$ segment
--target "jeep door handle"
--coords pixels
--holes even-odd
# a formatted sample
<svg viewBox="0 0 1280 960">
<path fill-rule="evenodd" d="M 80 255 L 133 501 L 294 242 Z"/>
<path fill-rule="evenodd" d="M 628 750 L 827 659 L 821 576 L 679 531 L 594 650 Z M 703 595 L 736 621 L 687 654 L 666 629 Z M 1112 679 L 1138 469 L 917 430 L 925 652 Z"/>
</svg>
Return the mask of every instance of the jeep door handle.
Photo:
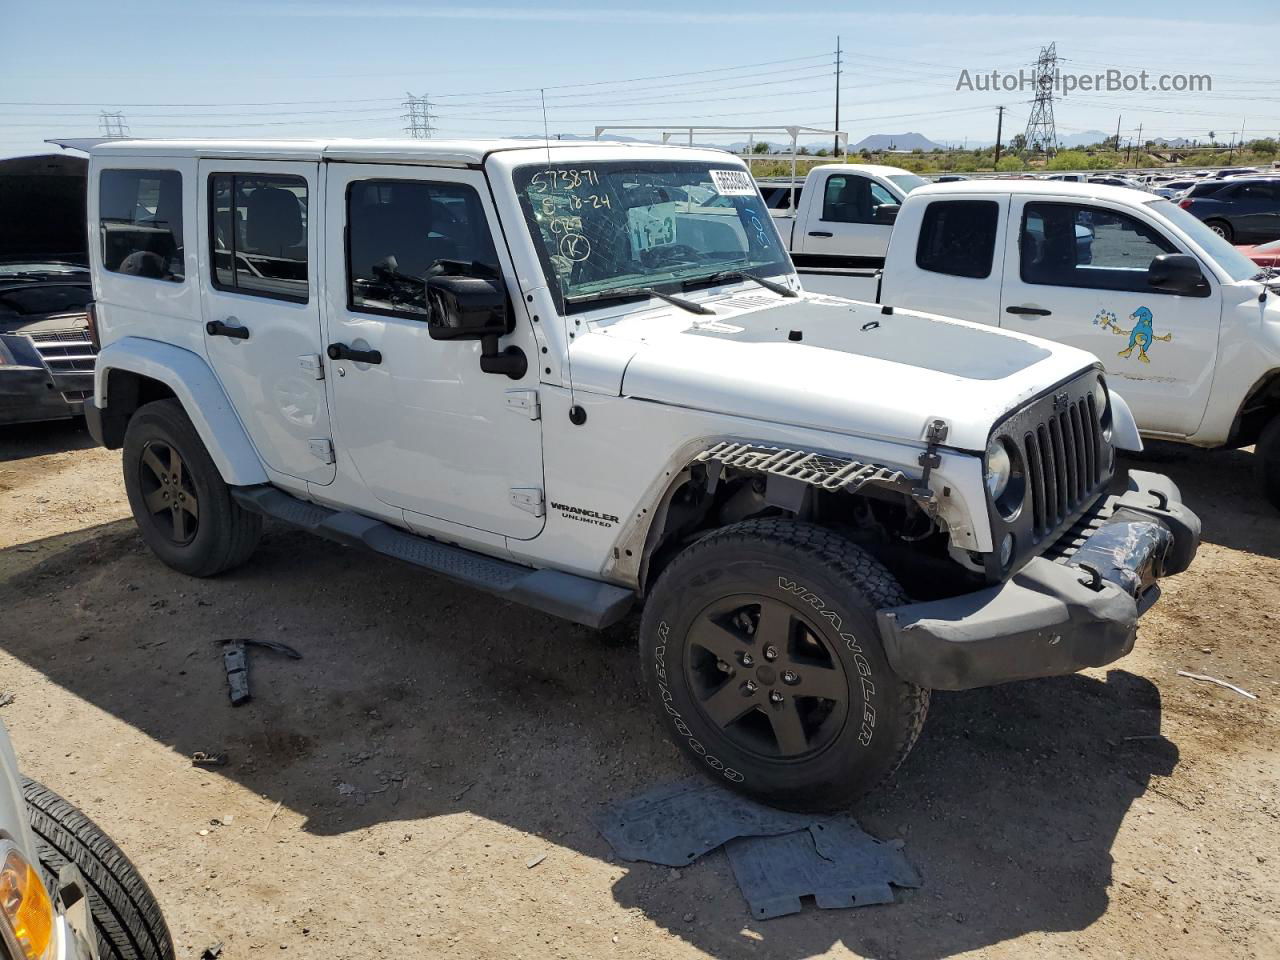
<svg viewBox="0 0 1280 960">
<path fill-rule="evenodd" d="M 807 235 L 811 237 L 830 238 L 833 236 L 833 232 L 819 231 L 810 231 Z"/>
<path fill-rule="evenodd" d="M 1046 309 L 1033 307 L 1021 306 L 1010 306 L 1006 308 L 1006 312 L 1010 314 L 1020 315 L 1041 316 L 1047 316 L 1051 315 L 1051 311 Z"/>
<path fill-rule="evenodd" d="M 376 365 L 382 363 L 382 354 L 376 350 L 363 350 L 353 349 L 342 343 L 333 343 L 327 346 L 327 356 L 333 360 L 348 360 Z"/>
<path fill-rule="evenodd" d="M 220 320 L 211 320 L 206 323 L 206 331 L 209 336 L 223 336 L 234 339 L 245 340 L 249 339 L 251 333 L 247 328 L 240 326 L 231 326 Z M 236 318 L 227 318 L 233 320 Z"/>
</svg>

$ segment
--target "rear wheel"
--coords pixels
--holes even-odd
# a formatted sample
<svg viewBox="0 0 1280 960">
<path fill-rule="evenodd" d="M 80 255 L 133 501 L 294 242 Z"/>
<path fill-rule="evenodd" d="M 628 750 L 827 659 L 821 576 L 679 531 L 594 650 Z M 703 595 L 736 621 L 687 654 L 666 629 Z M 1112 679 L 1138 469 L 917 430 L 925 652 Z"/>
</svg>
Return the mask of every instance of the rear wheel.
<svg viewBox="0 0 1280 960">
<path fill-rule="evenodd" d="M 144 540 L 166 564 L 193 576 L 210 576 L 242 564 L 253 552 L 261 533 L 261 517 L 238 506 L 191 422 L 178 401 L 170 399 L 149 403 L 138 410 L 129 422 L 123 445 L 124 480 L 131 508 Z"/>
<path fill-rule="evenodd" d="M 705 538 L 675 557 L 652 589 L 641 623 L 642 670 L 668 732 L 704 772 L 768 803 L 793 809 L 820 810 L 844 807 L 894 772 L 914 744 L 927 713 L 928 691 L 896 677 L 885 657 L 875 619 L 875 610 L 906 602 L 900 586 L 881 564 L 849 540 L 813 524 L 773 519 L 734 524 Z"/>
<path fill-rule="evenodd" d="M 1280 414 L 1276 414 L 1264 429 L 1255 446 L 1255 470 L 1262 494 L 1275 508 L 1280 509 Z"/>
<path fill-rule="evenodd" d="M 1232 226 L 1226 221 L 1218 219 L 1205 220 L 1205 224 L 1214 232 L 1225 239 L 1229 242 L 1233 241 L 1234 237 L 1234 232 Z"/>
<path fill-rule="evenodd" d="M 23 778 L 23 792 L 47 885 L 53 890 L 58 872 L 68 863 L 74 864 L 84 877 L 89 906 L 101 960 L 173 960 L 174 952 L 170 934 L 154 896 L 132 863 L 97 825 L 65 799 L 35 781 Z"/>
</svg>

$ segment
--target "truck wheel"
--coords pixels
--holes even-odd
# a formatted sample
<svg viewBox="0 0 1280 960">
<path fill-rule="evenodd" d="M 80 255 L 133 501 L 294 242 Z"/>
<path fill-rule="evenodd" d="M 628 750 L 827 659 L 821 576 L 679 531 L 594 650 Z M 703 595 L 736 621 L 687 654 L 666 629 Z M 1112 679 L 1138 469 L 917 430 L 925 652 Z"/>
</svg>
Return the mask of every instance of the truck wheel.
<svg viewBox="0 0 1280 960">
<path fill-rule="evenodd" d="M 168 928 L 151 891 L 130 861 L 94 822 L 60 796 L 39 783 L 23 777 L 23 790 L 41 865 L 52 890 L 59 870 L 69 862 L 76 865 L 85 879 L 90 911 L 102 960 L 174 960 L 174 950 Z"/>
<path fill-rule="evenodd" d="M 261 532 L 261 517 L 240 507 L 230 496 L 229 490 L 178 400 L 167 399 L 146 404 L 130 419 L 123 443 L 123 465 L 125 486 L 135 520 L 145 541 L 164 563 L 188 575 L 206 577 L 228 570 L 245 562 L 255 549 Z"/>
<path fill-rule="evenodd" d="M 1229 242 L 1233 241 L 1234 234 L 1233 229 L 1230 223 L 1226 221 L 1218 219 L 1211 219 L 1204 222 L 1206 226 Z"/>
<path fill-rule="evenodd" d="M 708 536 L 674 558 L 653 587 L 642 617 L 640 636 L 643 675 L 668 732 L 703 772 L 766 803 L 797 810 L 825 810 L 845 807 L 886 778 L 900 765 L 917 739 L 926 715 L 930 692 L 896 677 L 886 660 L 875 619 L 875 611 L 907 600 L 890 572 L 857 545 L 823 527 L 781 519 L 743 521 Z"/>
<path fill-rule="evenodd" d="M 1255 471 L 1264 497 L 1276 508 L 1280 510 L 1280 414 L 1276 414 L 1263 430 L 1255 446 Z"/>
</svg>

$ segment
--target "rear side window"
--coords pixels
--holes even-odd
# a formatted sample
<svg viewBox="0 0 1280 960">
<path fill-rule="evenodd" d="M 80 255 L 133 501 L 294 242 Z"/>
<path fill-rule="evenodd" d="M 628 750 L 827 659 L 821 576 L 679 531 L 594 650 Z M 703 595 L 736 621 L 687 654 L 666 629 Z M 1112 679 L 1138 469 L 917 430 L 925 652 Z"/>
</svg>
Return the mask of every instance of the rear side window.
<svg viewBox="0 0 1280 960">
<path fill-rule="evenodd" d="M 115 273 L 173 282 L 184 281 L 182 205 L 182 181 L 180 172 L 169 170 L 106 169 L 101 172 L 99 186 L 99 224 L 104 269 Z"/>
<path fill-rule="evenodd" d="M 217 288 L 235 292 L 305 303 L 308 299 L 308 263 L 307 244 L 308 192 L 305 179 L 296 176 L 218 173 L 210 176 L 209 189 L 210 217 L 210 245 L 214 266 L 212 284 Z"/>
<path fill-rule="evenodd" d="M 916 264 L 921 270 L 969 278 L 986 278 L 991 274 L 995 245 L 999 208 L 997 202 L 984 200 L 948 200 L 931 202 L 925 210 L 916 252 Z"/>
<path fill-rule="evenodd" d="M 491 233 L 477 192 L 464 184 L 413 181 L 369 180 L 352 183 L 348 191 L 348 299 L 350 309 L 425 320 L 429 312 L 426 297 L 426 279 L 452 262 L 482 267 L 481 272 L 500 273 Z"/>
</svg>

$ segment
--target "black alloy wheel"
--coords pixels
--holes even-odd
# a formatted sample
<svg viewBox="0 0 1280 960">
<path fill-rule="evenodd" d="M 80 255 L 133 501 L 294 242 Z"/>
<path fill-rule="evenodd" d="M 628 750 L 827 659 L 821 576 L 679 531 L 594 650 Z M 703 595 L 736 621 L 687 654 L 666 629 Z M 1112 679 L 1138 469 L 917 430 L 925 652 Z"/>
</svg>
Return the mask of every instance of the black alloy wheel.
<svg viewBox="0 0 1280 960">
<path fill-rule="evenodd" d="M 726 738 L 747 753 L 771 760 L 800 760 L 827 747 L 843 727 L 848 714 L 849 682 L 843 665 L 819 630 L 794 606 L 773 598 L 741 595 L 726 598 L 703 609 L 690 628 L 686 650 L 685 668 L 688 685 L 706 719 L 720 729 Z"/>
</svg>

